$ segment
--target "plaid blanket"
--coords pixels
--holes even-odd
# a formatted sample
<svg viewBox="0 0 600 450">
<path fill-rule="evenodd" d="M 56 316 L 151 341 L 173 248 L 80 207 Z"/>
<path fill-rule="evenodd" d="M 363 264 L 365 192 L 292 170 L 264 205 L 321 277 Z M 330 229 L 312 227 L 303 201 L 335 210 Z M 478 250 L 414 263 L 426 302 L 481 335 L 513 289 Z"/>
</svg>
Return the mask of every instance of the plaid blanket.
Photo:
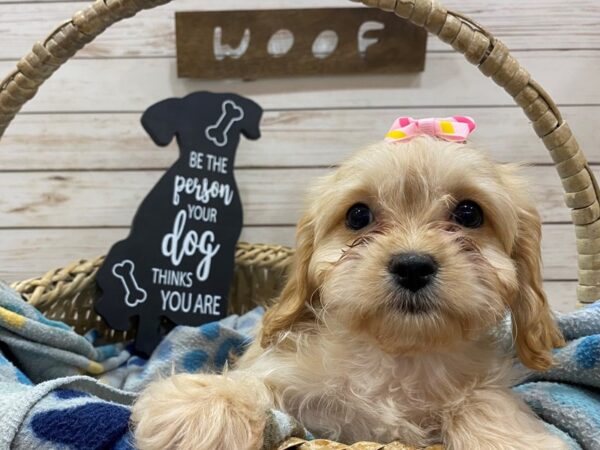
<svg viewBox="0 0 600 450">
<path fill-rule="evenodd" d="M 133 444 L 128 425 L 131 404 L 137 392 L 156 376 L 180 372 L 217 372 L 223 368 L 229 355 L 241 353 L 250 341 L 264 311 L 258 308 L 242 316 L 231 316 L 221 321 L 197 327 L 176 327 L 161 343 L 149 359 L 133 356 L 126 344 L 95 346 L 98 337 L 95 331 L 80 337 L 65 324 L 49 320 L 21 299 L 19 295 L 5 285 L 0 284 L 0 437 L 0 448 L 23 449 L 133 449 Z M 600 450 L 600 304 L 558 318 L 569 344 L 555 352 L 559 365 L 547 373 L 533 375 L 515 389 L 547 424 L 575 449 Z M 271 411 L 267 425 L 265 449 L 273 448 L 289 437 L 306 437 L 307 433 L 294 419 L 278 411 Z"/>
</svg>

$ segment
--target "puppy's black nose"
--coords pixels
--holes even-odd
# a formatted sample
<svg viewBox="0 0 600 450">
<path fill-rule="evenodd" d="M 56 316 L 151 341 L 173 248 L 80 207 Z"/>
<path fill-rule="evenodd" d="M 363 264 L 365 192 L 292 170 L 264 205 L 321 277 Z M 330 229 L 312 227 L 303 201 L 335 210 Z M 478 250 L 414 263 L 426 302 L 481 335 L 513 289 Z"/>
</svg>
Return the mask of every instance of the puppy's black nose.
<svg viewBox="0 0 600 450">
<path fill-rule="evenodd" d="M 389 272 L 393 274 L 398 284 L 407 289 L 413 292 L 417 292 L 431 282 L 438 270 L 438 265 L 432 257 L 426 254 L 416 253 L 402 253 L 392 257 L 388 267 Z"/>
</svg>

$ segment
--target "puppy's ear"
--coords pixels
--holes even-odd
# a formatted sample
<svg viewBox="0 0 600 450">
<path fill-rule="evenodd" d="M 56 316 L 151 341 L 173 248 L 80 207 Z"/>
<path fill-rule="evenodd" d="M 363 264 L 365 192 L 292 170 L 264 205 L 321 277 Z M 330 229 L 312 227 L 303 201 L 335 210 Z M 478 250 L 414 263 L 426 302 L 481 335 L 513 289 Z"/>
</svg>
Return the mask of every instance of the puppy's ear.
<svg viewBox="0 0 600 450">
<path fill-rule="evenodd" d="M 296 235 L 296 250 L 292 266 L 289 272 L 286 284 L 276 303 L 265 313 L 261 334 L 261 346 L 266 347 L 275 342 L 280 334 L 292 328 L 295 323 L 308 320 L 313 316 L 311 306 L 319 295 L 309 277 L 309 266 L 314 247 L 314 230 L 312 218 L 307 214 L 302 218 L 298 224 Z"/>
<path fill-rule="evenodd" d="M 519 282 L 519 290 L 511 306 L 513 333 L 515 337 L 517 354 L 523 363 L 528 367 L 535 370 L 547 370 L 553 364 L 552 349 L 564 345 L 564 339 L 558 328 L 542 287 L 541 256 L 541 220 L 535 207 L 527 202 L 521 202 L 521 206 L 517 203 L 519 220 L 518 233 L 512 256 L 517 266 L 517 274 Z"/>
</svg>

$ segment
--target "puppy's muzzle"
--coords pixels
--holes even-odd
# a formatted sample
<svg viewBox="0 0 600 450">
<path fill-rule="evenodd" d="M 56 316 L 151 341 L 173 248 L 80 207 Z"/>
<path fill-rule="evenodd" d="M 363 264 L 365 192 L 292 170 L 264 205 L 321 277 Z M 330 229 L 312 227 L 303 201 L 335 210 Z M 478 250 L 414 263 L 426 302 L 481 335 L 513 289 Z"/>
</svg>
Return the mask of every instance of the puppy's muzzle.
<svg viewBox="0 0 600 450">
<path fill-rule="evenodd" d="M 432 257 L 426 254 L 418 253 L 401 253 L 393 256 L 390 261 L 388 267 L 389 272 L 393 275 L 397 284 L 403 288 L 409 290 L 414 293 L 429 285 L 435 277 L 438 270 L 438 265 Z"/>
</svg>

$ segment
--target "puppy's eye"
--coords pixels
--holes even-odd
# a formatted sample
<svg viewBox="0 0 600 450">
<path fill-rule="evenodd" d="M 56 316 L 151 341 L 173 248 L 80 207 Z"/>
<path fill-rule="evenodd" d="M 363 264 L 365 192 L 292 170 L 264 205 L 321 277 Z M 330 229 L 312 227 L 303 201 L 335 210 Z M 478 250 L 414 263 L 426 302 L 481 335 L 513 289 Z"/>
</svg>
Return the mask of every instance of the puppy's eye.
<svg viewBox="0 0 600 450">
<path fill-rule="evenodd" d="M 476 203 L 470 200 L 466 200 L 459 203 L 454 210 L 452 214 L 452 219 L 460 225 L 469 228 L 480 228 L 483 224 L 483 212 L 480 206 Z"/>
<path fill-rule="evenodd" d="M 373 222 L 374 218 L 372 213 L 368 206 L 361 203 L 357 203 L 350 208 L 347 213 L 346 218 L 346 226 L 353 230 L 359 230 L 367 226 Z"/>
</svg>

